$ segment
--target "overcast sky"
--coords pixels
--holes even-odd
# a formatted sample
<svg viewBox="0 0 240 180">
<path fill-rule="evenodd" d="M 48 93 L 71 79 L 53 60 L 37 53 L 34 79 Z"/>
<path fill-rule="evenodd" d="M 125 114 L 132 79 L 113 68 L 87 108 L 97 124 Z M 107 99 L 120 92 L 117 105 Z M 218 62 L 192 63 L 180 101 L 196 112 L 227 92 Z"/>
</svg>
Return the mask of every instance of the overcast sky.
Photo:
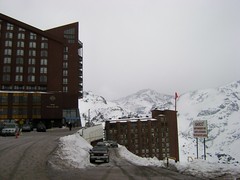
<svg viewBox="0 0 240 180">
<path fill-rule="evenodd" d="M 44 30 L 74 22 L 80 22 L 80 39 L 83 43 L 84 47 L 84 91 L 90 90 L 110 100 L 119 98 L 137 92 L 138 90 L 150 88 L 164 94 L 174 95 L 175 91 L 180 94 L 194 90 L 218 87 L 234 81 L 240 80 L 240 0 L 70 0 L 66 1 L 60 0 L 0 0 L 0 12 L 38 28 Z"/>
</svg>

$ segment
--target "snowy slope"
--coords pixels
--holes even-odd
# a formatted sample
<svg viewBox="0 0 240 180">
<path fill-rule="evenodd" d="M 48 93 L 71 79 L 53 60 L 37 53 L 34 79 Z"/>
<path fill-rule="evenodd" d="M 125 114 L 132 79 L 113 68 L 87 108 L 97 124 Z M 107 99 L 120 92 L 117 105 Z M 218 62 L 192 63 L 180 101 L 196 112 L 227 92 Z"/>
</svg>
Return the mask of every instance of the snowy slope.
<svg viewBox="0 0 240 180">
<path fill-rule="evenodd" d="M 84 92 L 83 99 L 79 100 L 81 118 L 83 121 L 84 125 L 86 120 L 87 122 L 90 113 L 90 118 L 93 123 L 97 124 L 109 119 L 116 119 L 124 117 L 132 117 L 151 116 L 151 110 L 156 108 L 161 109 L 169 109 L 173 108 L 174 101 L 174 97 L 172 96 L 161 94 L 149 89 L 145 89 L 147 90 L 142 90 L 136 93 L 126 97 L 112 102 L 108 101 L 101 96 L 96 95 L 91 92 Z"/>
<path fill-rule="evenodd" d="M 84 126 L 86 121 L 87 123 L 90 117 L 91 122 L 95 124 L 98 124 L 103 122 L 111 118 L 118 118 L 124 116 L 128 116 L 129 112 L 121 107 L 117 104 L 113 102 L 108 102 L 101 96 L 96 95 L 91 92 L 84 92 L 84 94 L 83 99 L 81 99 L 79 100 L 80 112 L 82 123 Z"/>
<path fill-rule="evenodd" d="M 240 105 L 240 81 L 237 81 L 218 88 L 199 90 L 182 94 L 177 101 L 179 136 L 180 160 L 183 161 L 187 161 L 188 157 L 196 158 L 196 143 L 193 137 L 193 129 L 192 124 L 194 120 L 208 120 L 209 136 L 206 140 L 207 152 L 207 159 L 212 162 L 217 162 L 235 164 L 240 164 L 240 153 L 238 153 L 238 149 L 240 146 L 240 113 L 239 109 Z M 124 116 L 151 116 L 150 111 L 155 108 L 164 109 L 174 109 L 174 97 L 172 96 L 160 94 L 152 90 L 147 89 L 138 92 L 125 98 L 122 98 L 113 102 L 107 102 L 102 96 L 97 96 L 90 92 L 88 92 L 80 102 L 80 108 L 82 120 L 85 120 L 88 114 L 88 109 L 90 109 L 91 118 L 94 123 L 98 123 L 110 118 L 118 118 Z M 199 139 L 199 156 L 203 155 L 203 146 L 202 139 Z"/>
<path fill-rule="evenodd" d="M 193 130 L 192 124 L 194 120 L 207 120 L 208 122 L 209 137 L 206 139 L 207 151 L 207 158 L 215 162 L 230 163 L 240 163 L 240 153 L 237 151 L 240 146 L 240 113 L 239 109 L 240 103 L 240 81 L 238 81 L 227 85 L 214 89 L 201 90 L 188 93 L 182 95 L 178 101 L 178 110 L 179 114 L 178 117 L 180 137 L 180 148 L 183 152 L 182 156 L 183 160 L 188 158 L 185 156 L 192 156 L 196 157 L 195 139 L 192 138 L 192 134 Z M 204 143 L 199 143 L 200 156 L 203 152 L 202 144 Z"/>
<path fill-rule="evenodd" d="M 145 116 L 146 115 L 151 116 L 151 110 L 156 108 L 161 109 L 169 109 L 173 107 L 174 105 L 174 97 L 169 95 L 161 94 L 153 90 L 149 89 L 143 89 L 145 90 L 141 90 L 136 93 L 120 99 L 114 101 L 122 107 L 138 114 L 141 115 Z"/>
</svg>

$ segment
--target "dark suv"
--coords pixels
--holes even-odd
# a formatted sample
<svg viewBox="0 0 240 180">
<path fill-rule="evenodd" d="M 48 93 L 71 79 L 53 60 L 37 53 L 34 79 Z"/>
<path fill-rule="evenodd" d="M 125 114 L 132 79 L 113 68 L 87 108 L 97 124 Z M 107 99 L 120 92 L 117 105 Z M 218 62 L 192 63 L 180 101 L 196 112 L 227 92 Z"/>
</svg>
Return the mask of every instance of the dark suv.
<svg viewBox="0 0 240 180">
<path fill-rule="evenodd" d="M 98 161 L 109 162 L 109 154 L 108 147 L 104 146 L 96 146 L 92 148 L 89 153 L 90 153 L 90 162 L 92 163 Z"/>
</svg>

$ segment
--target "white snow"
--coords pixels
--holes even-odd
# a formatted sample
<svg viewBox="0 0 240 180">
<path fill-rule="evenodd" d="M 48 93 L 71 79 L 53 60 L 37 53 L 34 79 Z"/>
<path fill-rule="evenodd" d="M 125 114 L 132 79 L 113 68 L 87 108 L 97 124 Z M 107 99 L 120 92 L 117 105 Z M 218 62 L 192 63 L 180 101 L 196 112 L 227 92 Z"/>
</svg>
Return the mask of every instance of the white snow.
<svg viewBox="0 0 240 180">
<path fill-rule="evenodd" d="M 188 162 L 177 162 L 176 164 L 174 160 L 169 160 L 169 166 L 174 167 L 181 173 L 186 174 L 192 175 L 196 177 L 205 178 L 214 178 L 228 174 L 233 178 L 240 178 L 240 166 L 238 165 L 225 164 L 215 163 L 210 162 L 206 160 L 190 158 Z M 76 168 L 83 168 L 90 167 L 96 165 L 89 163 L 89 151 L 92 147 L 86 140 L 82 138 L 78 132 L 77 133 L 60 138 L 60 148 L 58 152 L 59 157 L 67 164 Z M 126 149 L 126 147 L 119 145 L 118 152 L 119 150 L 119 155 L 134 164 L 141 166 L 153 166 L 166 168 L 166 161 L 160 161 L 156 158 L 145 158 L 139 157 L 133 154 Z"/>
</svg>

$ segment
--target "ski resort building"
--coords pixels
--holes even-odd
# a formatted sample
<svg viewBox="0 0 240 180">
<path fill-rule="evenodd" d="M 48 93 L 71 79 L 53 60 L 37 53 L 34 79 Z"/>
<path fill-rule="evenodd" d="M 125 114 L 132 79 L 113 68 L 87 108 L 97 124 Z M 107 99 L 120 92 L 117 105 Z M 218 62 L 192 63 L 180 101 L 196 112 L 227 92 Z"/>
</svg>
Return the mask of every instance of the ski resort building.
<svg viewBox="0 0 240 180">
<path fill-rule="evenodd" d="M 166 110 L 152 110 L 152 118 L 140 118 L 120 119 L 107 121 L 105 127 L 106 140 L 113 140 L 120 144 L 125 146 L 128 150 L 137 155 L 143 157 L 156 157 L 160 160 L 167 158 L 171 158 L 179 161 L 178 135 L 177 124 L 177 120 L 176 111 Z"/>
<path fill-rule="evenodd" d="M 34 126 L 41 121 L 48 127 L 53 126 L 60 126 L 68 120 L 77 125 L 80 125 L 80 119 L 78 105 L 78 98 L 82 98 L 83 82 L 82 66 L 83 56 L 83 46 L 82 42 L 78 40 L 79 28 L 78 22 L 69 24 L 44 31 L 2 14 L 0 14 L 0 120 L 14 120 L 24 122 L 32 122 Z"/>
</svg>

